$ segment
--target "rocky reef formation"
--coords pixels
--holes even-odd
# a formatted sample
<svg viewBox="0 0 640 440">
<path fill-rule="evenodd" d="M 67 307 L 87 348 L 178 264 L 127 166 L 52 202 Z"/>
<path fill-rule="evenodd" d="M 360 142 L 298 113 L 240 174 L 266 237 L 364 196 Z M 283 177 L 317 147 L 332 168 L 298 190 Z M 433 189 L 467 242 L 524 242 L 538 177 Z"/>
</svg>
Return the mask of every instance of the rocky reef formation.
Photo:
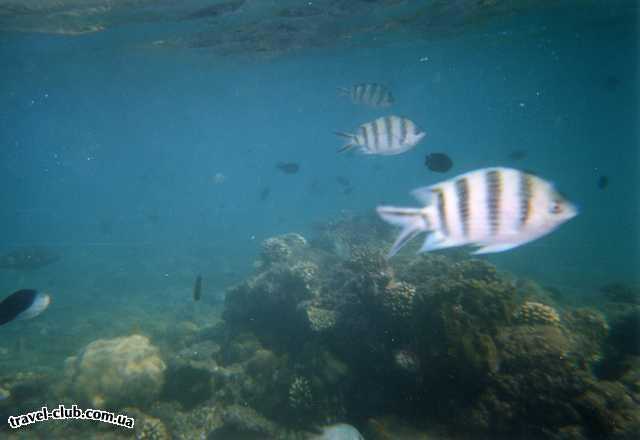
<svg viewBox="0 0 640 440">
<path fill-rule="evenodd" d="M 210 439 L 308 439 L 343 421 L 355 425 L 366 439 L 415 438 L 482 438 L 567 439 L 633 438 L 640 430 L 640 355 L 627 345 L 637 316 L 633 296 L 626 289 L 606 294 L 615 299 L 608 308 L 580 307 L 562 302 L 563 297 L 534 283 L 500 272 L 489 262 L 460 253 L 403 254 L 387 261 L 388 234 L 371 219 L 344 219 L 323 228 L 313 241 L 294 233 L 265 239 L 253 274 L 228 290 L 222 320 L 213 317 L 205 323 L 181 322 L 159 343 L 163 354 L 141 335 L 94 342 L 68 361 L 66 392 L 93 405 L 136 406 L 125 410 L 137 418 L 137 438 Z M 13 389 L 0 381 L 0 391 Z"/>
<path fill-rule="evenodd" d="M 93 408 L 119 408 L 125 406 L 144 406 L 154 401 L 159 395 L 164 383 L 166 366 L 160 355 L 159 350 L 143 335 L 132 335 L 127 337 L 97 340 L 89 344 L 76 355 L 66 360 L 65 373 L 68 392 L 77 399 Z"/>
<path fill-rule="evenodd" d="M 530 281 L 521 282 L 499 272 L 489 262 L 457 253 L 398 257 L 389 261 L 384 258 L 384 237 L 374 235 L 369 241 L 340 222 L 334 235 L 327 232 L 310 242 L 295 234 L 267 239 L 255 273 L 227 293 L 225 318 L 230 346 L 251 340 L 278 360 L 277 376 L 260 378 L 271 383 L 270 391 L 252 398 L 250 405 L 268 417 L 285 424 L 292 422 L 271 410 L 287 403 L 308 424 L 349 416 L 355 418 L 395 414 L 419 420 L 446 420 L 453 430 L 493 436 L 528 438 L 591 438 L 631 436 L 640 429 L 640 408 L 629 380 L 604 381 L 593 372 L 603 360 L 611 331 L 604 314 L 590 308 L 575 309 L 558 304 L 557 292 L 550 292 Z"/>
</svg>

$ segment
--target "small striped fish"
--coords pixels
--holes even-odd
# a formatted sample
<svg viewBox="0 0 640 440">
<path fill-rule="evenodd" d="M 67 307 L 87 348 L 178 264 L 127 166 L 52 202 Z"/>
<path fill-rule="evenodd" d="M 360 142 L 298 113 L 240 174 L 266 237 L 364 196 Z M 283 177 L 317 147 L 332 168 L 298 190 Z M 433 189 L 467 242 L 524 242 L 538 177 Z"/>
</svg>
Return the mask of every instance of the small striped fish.
<svg viewBox="0 0 640 440">
<path fill-rule="evenodd" d="M 341 152 L 356 148 L 362 153 L 366 154 L 385 155 L 395 155 L 403 153 L 409 150 L 419 143 L 426 134 L 418 128 L 414 122 L 406 118 L 391 115 L 379 118 L 373 121 L 361 125 L 355 134 L 350 133 L 336 132 L 337 135 L 344 137 L 348 139 L 348 143 L 337 151 Z"/>
<path fill-rule="evenodd" d="M 542 237 L 578 214 L 577 208 L 558 193 L 552 184 L 534 175 L 510 168 L 487 168 L 466 173 L 434 185 L 417 189 L 411 193 L 426 206 L 422 208 L 403 208 L 388 206 L 378 206 L 377 211 L 383 220 L 403 228 L 388 254 L 394 256 L 402 246 L 421 232 L 427 232 L 428 236 L 419 252 L 465 245 L 480 247 L 473 253 L 480 254 L 505 251 Z"/>
<path fill-rule="evenodd" d="M 394 99 L 390 90 L 386 86 L 376 83 L 364 83 L 360 84 L 357 84 L 349 88 L 339 88 L 340 96 L 348 96 L 353 104 L 361 104 L 376 108 L 386 108 L 393 104 Z"/>
</svg>

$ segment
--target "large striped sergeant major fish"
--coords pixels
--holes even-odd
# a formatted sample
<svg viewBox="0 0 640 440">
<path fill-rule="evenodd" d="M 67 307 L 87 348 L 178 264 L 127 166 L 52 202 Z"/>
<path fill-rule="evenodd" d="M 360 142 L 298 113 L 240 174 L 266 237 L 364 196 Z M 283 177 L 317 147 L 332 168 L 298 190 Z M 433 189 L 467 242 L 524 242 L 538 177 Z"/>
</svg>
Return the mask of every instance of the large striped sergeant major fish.
<svg viewBox="0 0 640 440">
<path fill-rule="evenodd" d="M 376 83 L 360 83 L 348 88 L 338 88 L 340 95 L 349 97 L 352 103 L 357 104 L 363 104 L 375 108 L 383 108 L 388 107 L 393 104 L 394 100 L 392 93 L 386 86 Z"/>
<path fill-rule="evenodd" d="M 347 143 L 337 151 L 341 152 L 356 148 L 360 152 L 364 154 L 377 155 L 395 155 L 403 153 L 409 150 L 419 143 L 424 137 L 427 134 L 419 128 L 414 122 L 406 118 L 390 115 L 360 125 L 355 133 L 336 132 L 337 135 L 347 138 Z"/>
<path fill-rule="evenodd" d="M 479 247 L 473 254 L 481 254 L 505 251 L 542 237 L 578 214 L 577 208 L 560 194 L 551 183 L 531 174 L 511 168 L 496 167 L 475 170 L 431 186 L 416 189 L 411 193 L 426 206 L 422 208 L 406 208 L 380 205 L 376 210 L 383 220 L 403 228 L 388 254 L 389 258 L 396 254 L 402 246 L 421 232 L 429 234 L 419 252 L 466 245 Z"/>
</svg>

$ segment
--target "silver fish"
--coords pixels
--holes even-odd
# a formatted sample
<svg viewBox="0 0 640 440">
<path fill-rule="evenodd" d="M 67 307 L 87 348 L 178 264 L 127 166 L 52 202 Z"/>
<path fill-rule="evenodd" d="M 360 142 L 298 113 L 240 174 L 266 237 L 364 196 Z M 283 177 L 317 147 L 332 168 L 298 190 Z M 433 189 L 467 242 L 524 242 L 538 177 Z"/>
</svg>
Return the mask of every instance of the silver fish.
<svg viewBox="0 0 640 440">
<path fill-rule="evenodd" d="M 403 153 L 409 150 L 419 143 L 426 134 L 411 120 L 397 116 L 392 115 L 379 118 L 373 121 L 360 125 L 356 133 L 335 132 L 338 135 L 348 139 L 348 143 L 337 151 L 341 152 L 356 148 L 363 154 L 384 155 L 395 155 Z"/>
<path fill-rule="evenodd" d="M 465 245 L 480 247 L 473 254 L 481 254 L 506 251 L 544 236 L 578 214 L 577 208 L 560 194 L 551 183 L 531 174 L 511 168 L 496 167 L 472 171 L 434 185 L 417 189 L 411 193 L 426 206 L 422 208 L 405 208 L 389 206 L 379 206 L 376 210 L 384 221 L 403 227 L 389 253 L 389 257 L 395 255 L 401 247 L 421 232 L 427 232 L 428 236 L 419 252 Z"/>
<path fill-rule="evenodd" d="M 343 423 L 340 423 L 332 425 L 323 428 L 321 434 L 316 436 L 311 437 L 310 440 L 364 440 L 362 434 L 354 427 L 350 425 Z"/>
<path fill-rule="evenodd" d="M 375 108 L 386 108 L 393 104 L 394 98 L 390 90 L 384 85 L 376 83 L 361 83 L 348 88 L 339 88 L 340 95 L 349 97 L 352 103 L 366 105 Z"/>
</svg>

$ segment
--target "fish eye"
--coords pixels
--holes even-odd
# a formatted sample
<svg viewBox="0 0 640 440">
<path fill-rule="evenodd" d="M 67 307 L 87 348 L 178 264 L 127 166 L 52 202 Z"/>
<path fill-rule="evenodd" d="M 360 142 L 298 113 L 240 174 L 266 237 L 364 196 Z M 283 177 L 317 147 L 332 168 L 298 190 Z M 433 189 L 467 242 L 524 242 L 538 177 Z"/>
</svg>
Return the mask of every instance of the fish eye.
<svg viewBox="0 0 640 440">
<path fill-rule="evenodd" d="M 552 203 L 550 208 L 550 212 L 553 214 L 558 214 L 562 213 L 563 209 L 563 200 L 559 199 L 554 199 Z"/>
</svg>

